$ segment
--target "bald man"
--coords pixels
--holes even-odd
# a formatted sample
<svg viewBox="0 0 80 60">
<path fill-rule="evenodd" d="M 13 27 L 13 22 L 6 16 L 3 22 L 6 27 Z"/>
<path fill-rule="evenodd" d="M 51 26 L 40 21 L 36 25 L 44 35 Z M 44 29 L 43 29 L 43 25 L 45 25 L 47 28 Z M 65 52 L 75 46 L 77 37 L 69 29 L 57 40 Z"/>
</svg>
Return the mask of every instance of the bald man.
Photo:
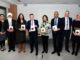
<svg viewBox="0 0 80 60">
<path fill-rule="evenodd" d="M 52 32 L 53 36 L 53 47 L 54 49 L 52 53 L 51 54 L 57 53 L 58 55 L 59 57 L 60 55 L 62 43 L 62 38 L 61 40 L 62 33 L 61 32 L 63 28 L 61 18 L 60 19 L 58 11 L 55 11 L 54 13 L 54 17 L 51 21 Z"/>
</svg>

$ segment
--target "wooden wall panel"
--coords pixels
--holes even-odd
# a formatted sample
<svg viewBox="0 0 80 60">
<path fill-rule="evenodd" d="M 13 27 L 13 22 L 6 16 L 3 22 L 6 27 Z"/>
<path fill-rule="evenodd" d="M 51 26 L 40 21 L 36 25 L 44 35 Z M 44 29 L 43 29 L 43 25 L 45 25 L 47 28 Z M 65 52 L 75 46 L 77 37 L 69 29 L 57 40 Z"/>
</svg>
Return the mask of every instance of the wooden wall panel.
<svg viewBox="0 0 80 60">
<path fill-rule="evenodd" d="M 16 21 L 17 17 L 17 5 L 13 4 L 10 4 L 10 8 L 9 8 L 8 12 L 11 12 L 13 15 L 13 19 L 15 19 Z"/>
</svg>

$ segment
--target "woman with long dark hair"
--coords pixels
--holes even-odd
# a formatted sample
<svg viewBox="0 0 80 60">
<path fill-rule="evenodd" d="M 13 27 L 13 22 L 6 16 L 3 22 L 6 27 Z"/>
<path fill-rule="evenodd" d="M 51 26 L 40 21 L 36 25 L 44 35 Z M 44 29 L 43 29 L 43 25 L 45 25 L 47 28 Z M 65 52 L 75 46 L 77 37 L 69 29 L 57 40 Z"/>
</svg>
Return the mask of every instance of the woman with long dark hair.
<svg viewBox="0 0 80 60">
<path fill-rule="evenodd" d="M 19 54 L 22 50 L 25 54 L 26 50 L 25 51 L 26 46 L 26 21 L 23 14 L 21 13 L 20 13 L 17 20 L 17 27 L 16 38 L 18 45 L 19 52 L 18 50 Z"/>
</svg>

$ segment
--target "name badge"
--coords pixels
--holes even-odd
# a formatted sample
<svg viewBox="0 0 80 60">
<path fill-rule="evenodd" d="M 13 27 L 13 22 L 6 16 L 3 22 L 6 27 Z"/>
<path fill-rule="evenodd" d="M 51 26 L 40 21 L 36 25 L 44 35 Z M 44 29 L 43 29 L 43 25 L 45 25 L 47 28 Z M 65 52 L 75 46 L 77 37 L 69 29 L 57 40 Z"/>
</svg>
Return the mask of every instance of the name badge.
<svg viewBox="0 0 80 60">
<path fill-rule="evenodd" d="M 21 30 L 25 30 L 26 29 L 25 25 L 21 25 Z"/>
<path fill-rule="evenodd" d="M 80 30 L 75 30 L 75 33 L 78 35 L 80 35 Z"/>
<path fill-rule="evenodd" d="M 55 25 L 56 26 L 52 26 L 53 31 L 54 30 L 57 30 L 57 26 Z"/>
<path fill-rule="evenodd" d="M 41 28 L 41 32 L 43 33 L 47 31 L 46 30 L 45 28 Z"/>
<path fill-rule="evenodd" d="M 9 29 L 12 30 L 13 30 L 13 26 L 9 26 Z"/>
</svg>

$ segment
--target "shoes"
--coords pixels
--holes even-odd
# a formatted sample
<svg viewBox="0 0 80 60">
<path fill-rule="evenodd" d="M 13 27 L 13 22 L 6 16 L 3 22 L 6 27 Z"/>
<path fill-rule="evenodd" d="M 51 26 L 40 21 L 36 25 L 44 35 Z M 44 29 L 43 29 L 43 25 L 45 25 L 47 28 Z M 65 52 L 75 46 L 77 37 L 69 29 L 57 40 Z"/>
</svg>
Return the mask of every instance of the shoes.
<svg viewBox="0 0 80 60">
<path fill-rule="evenodd" d="M 56 51 L 54 51 L 50 54 L 52 54 L 56 53 Z"/>
<path fill-rule="evenodd" d="M 69 53 L 71 52 L 69 50 L 65 50 Z"/>
<path fill-rule="evenodd" d="M 8 50 L 8 52 L 11 52 L 11 50 Z"/>
<path fill-rule="evenodd" d="M 60 56 L 60 53 L 58 51 L 57 55 Z"/>
<path fill-rule="evenodd" d="M 37 51 L 35 55 L 38 56 L 38 52 Z"/>
<path fill-rule="evenodd" d="M 74 55 L 75 52 L 74 51 L 70 54 Z"/>
<path fill-rule="evenodd" d="M 30 53 L 33 53 L 33 51 L 30 51 Z"/>
<path fill-rule="evenodd" d="M 45 51 L 42 51 L 43 54 Z"/>
</svg>

